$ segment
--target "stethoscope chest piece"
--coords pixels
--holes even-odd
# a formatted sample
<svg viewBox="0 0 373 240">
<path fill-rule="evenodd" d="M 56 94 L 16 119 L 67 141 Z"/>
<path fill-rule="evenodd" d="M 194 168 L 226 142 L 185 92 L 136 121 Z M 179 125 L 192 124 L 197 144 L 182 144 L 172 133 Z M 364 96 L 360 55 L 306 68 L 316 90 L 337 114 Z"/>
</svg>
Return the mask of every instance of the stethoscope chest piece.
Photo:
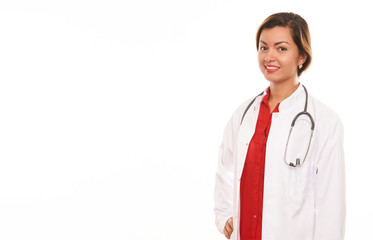
<svg viewBox="0 0 373 240">
<path fill-rule="evenodd" d="M 299 167 L 303 165 L 306 160 L 309 151 L 314 130 L 315 126 L 315 123 L 313 118 L 311 114 L 307 111 L 308 103 L 308 94 L 307 89 L 303 86 L 306 96 L 305 102 L 304 109 L 303 111 L 296 114 L 291 123 L 285 149 L 284 160 L 285 164 L 291 167 Z M 289 141 L 292 135 L 293 131 L 293 130 L 296 125 L 297 119 L 298 121 L 301 116 L 304 121 L 304 118 L 308 118 L 310 121 L 310 134 L 308 140 L 306 136 L 307 144 L 306 151 L 303 157 L 297 157 L 292 161 L 287 161 L 288 148 L 289 146 Z M 247 112 L 257 97 L 263 94 L 264 93 L 261 93 L 251 101 L 245 110 L 241 120 L 241 125 Z M 298 150 L 300 149 L 295 149 Z"/>
</svg>

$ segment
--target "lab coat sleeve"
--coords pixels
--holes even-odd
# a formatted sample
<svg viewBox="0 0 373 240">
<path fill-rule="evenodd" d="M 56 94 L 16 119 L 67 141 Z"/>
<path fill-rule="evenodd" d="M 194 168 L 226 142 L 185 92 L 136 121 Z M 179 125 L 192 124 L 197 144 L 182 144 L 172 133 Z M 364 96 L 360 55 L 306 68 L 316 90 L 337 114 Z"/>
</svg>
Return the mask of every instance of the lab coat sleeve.
<svg viewBox="0 0 373 240">
<path fill-rule="evenodd" d="M 234 150 L 235 140 L 234 121 L 233 116 L 225 128 L 224 133 L 223 140 L 220 146 L 219 150 L 219 154 L 218 163 L 215 180 L 214 200 L 215 204 L 214 210 L 215 214 L 215 221 L 217 228 L 222 234 L 223 232 L 226 221 L 233 216 L 233 189 L 234 167 Z"/>
<path fill-rule="evenodd" d="M 345 232 L 346 201 L 345 180 L 345 169 L 343 143 L 343 127 L 341 121 L 338 119 L 337 121 L 333 121 L 328 129 L 329 130 L 323 129 L 328 134 L 321 149 L 319 157 L 318 157 L 315 182 L 315 227 L 314 240 L 343 240 Z"/>
</svg>

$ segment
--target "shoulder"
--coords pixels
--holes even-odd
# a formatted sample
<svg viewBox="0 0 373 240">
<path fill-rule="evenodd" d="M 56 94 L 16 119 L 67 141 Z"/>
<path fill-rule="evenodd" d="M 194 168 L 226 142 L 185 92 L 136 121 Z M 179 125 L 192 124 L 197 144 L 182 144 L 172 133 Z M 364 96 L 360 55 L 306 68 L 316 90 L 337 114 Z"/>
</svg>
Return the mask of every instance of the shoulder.
<svg viewBox="0 0 373 240">
<path fill-rule="evenodd" d="M 342 124 L 342 122 L 338 114 L 330 107 L 328 105 L 312 96 L 311 97 L 314 107 L 314 111 L 317 117 L 318 121 L 326 121 L 326 122 Z"/>
<path fill-rule="evenodd" d="M 240 125 L 243 117 L 247 112 L 249 108 L 249 107 L 255 99 L 257 97 L 252 97 L 242 102 L 234 112 L 232 116 L 232 122 L 236 125 Z"/>
<path fill-rule="evenodd" d="M 238 131 L 240 127 L 242 118 L 245 112 L 250 104 L 255 98 L 256 97 L 252 97 L 241 103 L 235 110 L 231 116 L 231 117 L 225 127 L 224 131 L 224 135 L 229 136 L 233 137 L 231 138 L 236 138 Z"/>
<path fill-rule="evenodd" d="M 314 119 L 316 128 L 317 128 L 321 131 L 327 135 L 343 135 L 343 125 L 342 121 L 340 117 L 333 109 L 323 102 L 311 96 L 311 100 L 313 104 L 312 110 L 314 113 Z"/>
</svg>

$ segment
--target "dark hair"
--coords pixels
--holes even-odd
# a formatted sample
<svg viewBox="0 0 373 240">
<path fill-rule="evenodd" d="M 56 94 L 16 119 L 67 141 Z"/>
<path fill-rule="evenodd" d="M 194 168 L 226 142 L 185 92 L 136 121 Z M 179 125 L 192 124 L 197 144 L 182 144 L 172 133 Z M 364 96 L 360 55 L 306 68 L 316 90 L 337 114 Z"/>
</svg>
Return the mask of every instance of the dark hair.
<svg viewBox="0 0 373 240">
<path fill-rule="evenodd" d="M 309 30 L 307 22 L 300 16 L 294 13 L 280 12 L 282 13 L 276 13 L 266 18 L 263 22 L 258 29 L 256 36 L 256 43 L 257 51 L 259 48 L 259 39 L 263 29 L 270 29 L 276 27 L 276 26 L 287 27 L 290 29 L 292 36 L 293 41 L 295 42 L 298 48 L 300 56 L 306 56 L 306 60 L 303 64 L 303 67 L 300 69 L 298 69 L 298 76 L 300 76 L 302 72 L 308 68 L 311 62 L 312 58 L 311 39 Z"/>
</svg>

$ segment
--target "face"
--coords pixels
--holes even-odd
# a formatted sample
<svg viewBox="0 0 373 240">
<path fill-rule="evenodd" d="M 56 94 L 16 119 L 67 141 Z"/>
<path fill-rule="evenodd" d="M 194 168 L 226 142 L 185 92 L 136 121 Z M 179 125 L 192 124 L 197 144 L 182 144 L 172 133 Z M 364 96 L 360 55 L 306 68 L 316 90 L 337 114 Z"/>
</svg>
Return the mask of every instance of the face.
<svg viewBox="0 0 373 240">
<path fill-rule="evenodd" d="M 299 65 L 305 63 L 305 57 L 299 55 L 298 47 L 293 40 L 291 34 L 289 27 L 280 27 L 278 26 L 270 29 L 264 29 L 261 33 L 259 40 L 258 59 L 260 69 L 266 79 L 272 83 L 282 83 L 288 81 L 297 81 L 297 71 Z"/>
</svg>

